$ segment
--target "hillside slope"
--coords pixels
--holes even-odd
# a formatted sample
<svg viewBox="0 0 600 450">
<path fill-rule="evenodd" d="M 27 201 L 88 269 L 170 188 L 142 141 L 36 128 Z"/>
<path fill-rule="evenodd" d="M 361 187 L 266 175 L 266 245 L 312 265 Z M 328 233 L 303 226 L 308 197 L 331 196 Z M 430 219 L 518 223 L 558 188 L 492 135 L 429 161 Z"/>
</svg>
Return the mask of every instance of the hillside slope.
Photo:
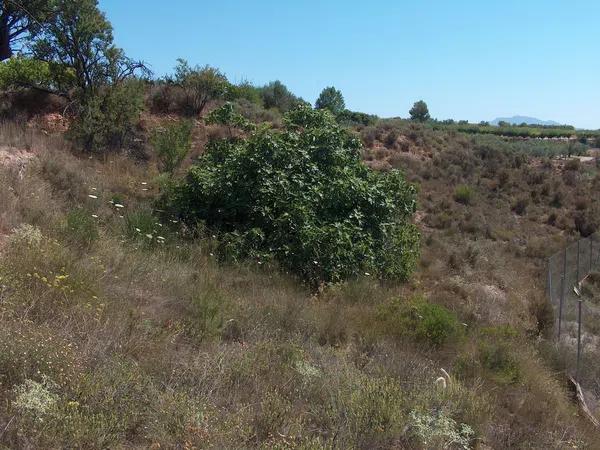
<svg viewBox="0 0 600 450">
<path fill-rule="evenodd" d="M 152 201 L 160 188 L 155 156 L 144 163 L 116 153 L 99 158 L 77 153 L 57 135 L 48 136 L 5 123 L 0 138 L 8 155 L 28 154 L 24 160 L 0 167 L 0 312 L 0 398 L 0 441 L 9 448 L 85 447 L 202 448 L 599 448 L 598 439 L 570 400 L 560 373 L 560 360 L 544 337 L 551 325 L 543 290 L 544 258 L 598 216 L 599 199 L 587 194 L 600 185 L 598 167 L 536 158 L 503 147 L 502 141 L 481 141 L 455 133 L 434 132 L 424 126 L 398 131 L 385 145 L 378 141 L 363 151 L 366 162 L 380 171 L 399 166 L 419 187 L 420 204 L 417 221 L 422 232 L 423 252 L 419 269 L 408 285 L 384 285 L 368 276 L 313 292 L 271 266 L 218 264 L 213 255 L 214 242 L 209 234 L 192 241 L 188 230 L 173 221 L 159 221 L 152 212 Z M 208 133 L 198 124 L 197 135 Z"/>
</svg>

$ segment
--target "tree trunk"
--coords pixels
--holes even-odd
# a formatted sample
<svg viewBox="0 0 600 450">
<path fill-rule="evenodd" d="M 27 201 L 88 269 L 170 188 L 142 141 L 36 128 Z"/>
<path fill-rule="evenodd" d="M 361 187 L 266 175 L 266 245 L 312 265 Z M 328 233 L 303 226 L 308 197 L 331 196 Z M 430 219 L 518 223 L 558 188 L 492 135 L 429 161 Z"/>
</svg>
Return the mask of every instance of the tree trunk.
<svg viewBox="0 0 600 450">
<path fill-rule="evenodd" d="M 5 14 L 0 15 L 0 61 L 4 61 L 12 56 L 12 51 L 10 43 L 10 31 L 8 21 L 9 17 Z"/>
</svg>

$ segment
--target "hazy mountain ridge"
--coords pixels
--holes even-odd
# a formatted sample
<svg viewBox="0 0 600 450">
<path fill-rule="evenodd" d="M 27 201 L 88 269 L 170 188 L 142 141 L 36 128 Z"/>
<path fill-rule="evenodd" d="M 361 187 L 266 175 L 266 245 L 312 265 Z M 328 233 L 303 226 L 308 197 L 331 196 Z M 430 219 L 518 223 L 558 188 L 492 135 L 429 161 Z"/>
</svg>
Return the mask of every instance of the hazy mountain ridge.
<svg viewBox="0 0 600 450">
<path fill-rule="evenodd" d="M 525 116 L 515 116 L 508 118 L 497 118 L 489 123 L 496 126 L 501 122 L 506 122 L 514 125 L 518 125 L 524 123 L 531 125 L 552 126 L 556 126 L 563 125 L 555 121 L 549 120 L 542 120 L 537 118 Z"/>
</svg>

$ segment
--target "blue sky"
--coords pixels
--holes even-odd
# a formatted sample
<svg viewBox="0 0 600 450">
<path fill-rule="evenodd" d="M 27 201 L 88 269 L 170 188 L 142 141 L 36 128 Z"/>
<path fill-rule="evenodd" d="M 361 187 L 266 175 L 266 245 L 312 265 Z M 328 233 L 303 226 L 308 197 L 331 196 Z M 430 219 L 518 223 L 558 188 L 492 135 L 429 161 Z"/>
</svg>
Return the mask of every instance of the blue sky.
<svg viewBox="0 0 600 450">
<path fill-rule="evenodd" d="M 505 0 L 501 1 L 449 0 L 373 0 L 365 1 L 343 0 L 234 0 L 100 0 L 100 5 L 115 28 L 115 40 L 131 57 L 147 61 L 157 76 L 169 73 L 179 56 L 194 64 L 218 66 L 233 81 L 248 80 L 259 85 L 279 78 L 296 94 L 313 103 L 323 87 L 333 85 L 343 92 L 348 108 L 384 116 L 406 116 L 413 102 L 421 98 L 428 103 L 432 116 L 441 119 L 491 120 L 499 116 L 526 115 L 594 129 L 600 129 L 600 2 L 596 0 Z"/>
</svg>

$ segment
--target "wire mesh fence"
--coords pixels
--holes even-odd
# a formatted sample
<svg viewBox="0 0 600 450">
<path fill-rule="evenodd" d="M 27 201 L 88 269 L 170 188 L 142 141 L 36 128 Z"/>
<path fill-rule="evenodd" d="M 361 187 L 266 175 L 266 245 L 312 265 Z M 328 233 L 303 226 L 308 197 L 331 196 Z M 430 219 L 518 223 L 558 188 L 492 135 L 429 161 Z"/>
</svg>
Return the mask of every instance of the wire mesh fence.
<svg viewBox="0 0 600 450">
<path fill-rule="evenodd" d="M 559 350 L 564 356 L 568 373 L 581 385 L 582 389 L 600 402 L 600 299 L 597 292 L 590 288 L 588 282 L 597 277 L 596 273 L 600 273 L 600 232 L 571 244 L 560 252 L 550 257 L 548 261 L 547 290 L 555 315 L 555 334 Z"/>
</svg>

